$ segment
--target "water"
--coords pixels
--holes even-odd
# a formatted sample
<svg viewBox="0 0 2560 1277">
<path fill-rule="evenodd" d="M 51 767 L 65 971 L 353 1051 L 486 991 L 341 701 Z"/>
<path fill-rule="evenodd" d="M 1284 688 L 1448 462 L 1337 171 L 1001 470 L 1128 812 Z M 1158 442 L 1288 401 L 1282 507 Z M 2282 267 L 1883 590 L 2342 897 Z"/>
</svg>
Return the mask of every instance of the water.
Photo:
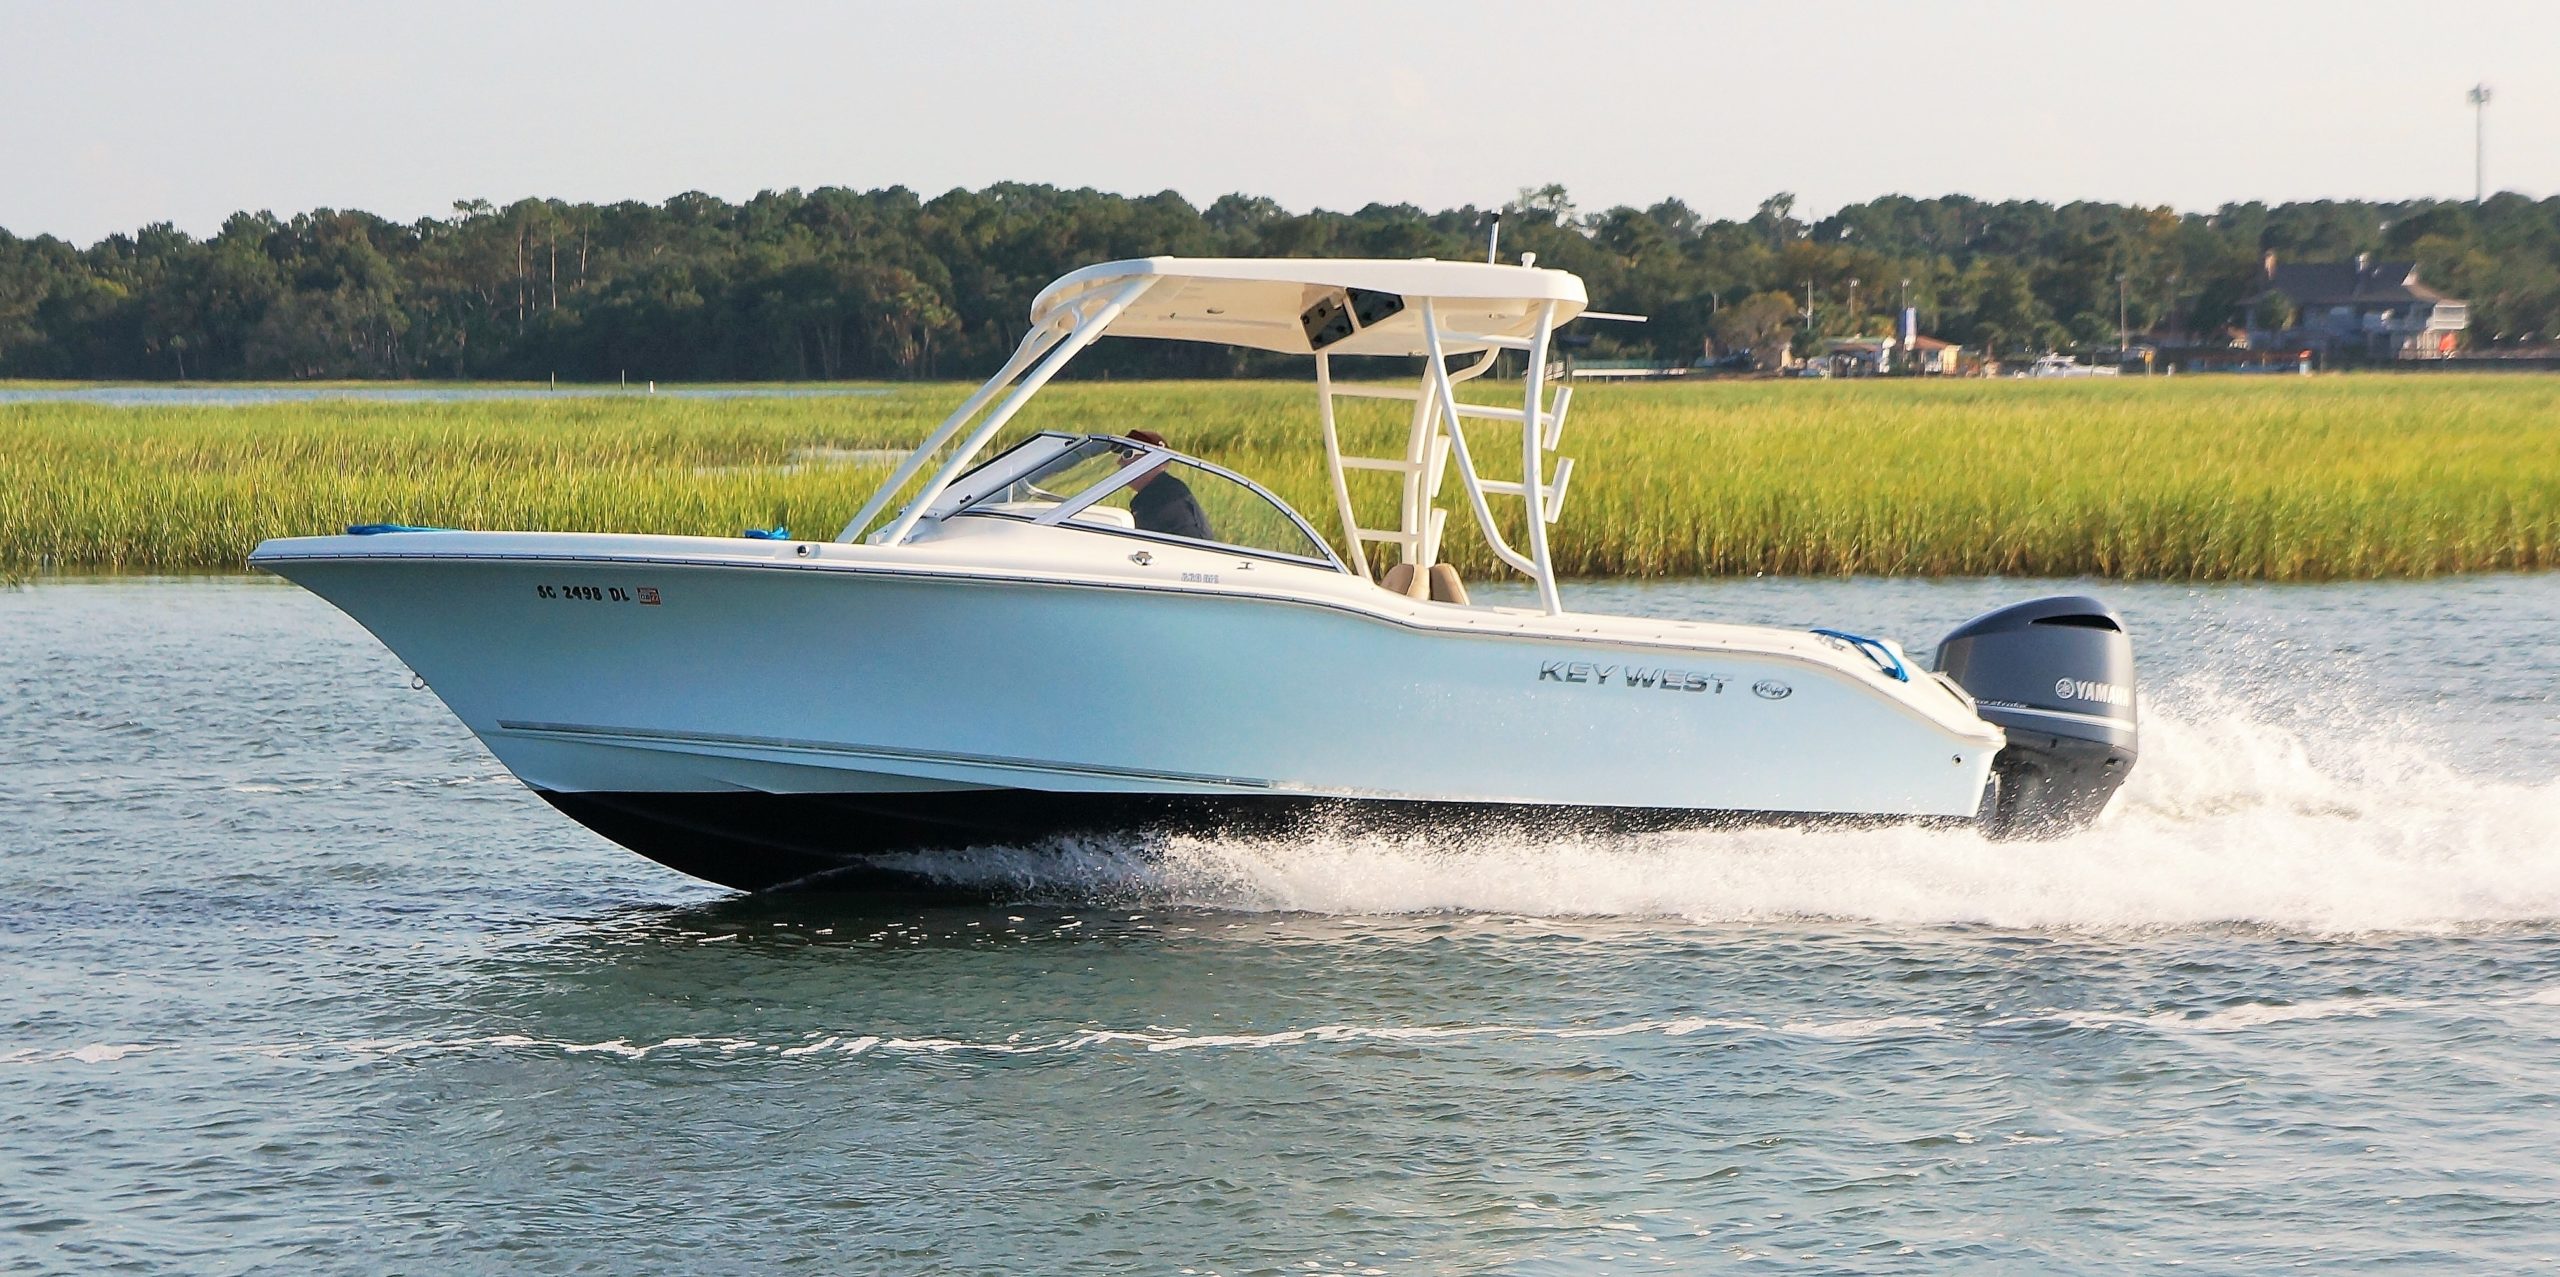
<svg viewBox="0 0 2560 1277">
<path fill-rule="evenodd" d="M 301 386 L 281 385 L 85 386 L 70 388 L 14 388 L 0 385 L 0 404 L 64 402 L 123 408 L 176 407 L 239 407 L 321 401 L 409 403 L 650 396 L 696 399 L 803 398 L 888 395 L 890 390 L 874 387 L 799 387 L 777 386 L 650 387 L 640 384 L 617 386 L 576 384 L 568 386 Z"/>
<path fill-rule="evenodd" d="M 358 628 L 291 587 L 233 582 L 38 584 L 0 604 L 0 1268 L 42 1271 L 660 1271 L 781 1265 L 851 1271 L 1308 1272 L 2259 1272 L 2276 1267 L 2500 1273 L 2560 1267 L 2560 682 L 2560 577 L 2324 587 L 2107 587 L 2134 623 L 2152 699 L 2141 768 L 2107 826 L 2057 846 L 1992 846 L 1949 832 L 1723 833 L 1453 847 L 1389 840 L 1215 841 L 976 858 L 1009 904 L 896 912 L 835 898 L 734 899 L 603 844 L 527 796 Z M 1585 607 L 1860 627 L 1925 645 L 1959 618 L 2040 585 L 1751 582 L 1582 589 Z"/>
</svg>

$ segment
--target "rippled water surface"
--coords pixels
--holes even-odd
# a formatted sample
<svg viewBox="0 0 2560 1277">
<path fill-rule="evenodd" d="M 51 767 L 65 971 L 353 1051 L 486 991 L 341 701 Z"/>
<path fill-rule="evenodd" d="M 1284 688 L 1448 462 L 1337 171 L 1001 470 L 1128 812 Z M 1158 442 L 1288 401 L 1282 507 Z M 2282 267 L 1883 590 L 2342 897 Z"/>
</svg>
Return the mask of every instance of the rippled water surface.
<svg viewBox="0 0 2560 1277">
<path fill-rule="evenodd" d="M 1354 838 L 986 851 L 965 864 L 1009 903 L 919 910 L 833 897 L 735 898 L 610 847 L 527 795 L 361 630 L 306 594 L 271 582 L 40 584 L 0 598 L 0 1270 L 645 1271 L 766 1268 L 906 1272 L 1998 1271 L 2553 1270 L 2560 1244 L 2560 577 L 2430 583 L 2286 588 L 2107 587 L 2135 624 L 2149 699 L 2141 767 L 2101 829 L 2059 845 L 1993 846 L 1953 832 L 1734 832 L 1464 846 Z M 1869 628 L 1911 644 L 2044 583 L 1746 583 L 1583 588 L 1585 608 Z"/>
</svg>

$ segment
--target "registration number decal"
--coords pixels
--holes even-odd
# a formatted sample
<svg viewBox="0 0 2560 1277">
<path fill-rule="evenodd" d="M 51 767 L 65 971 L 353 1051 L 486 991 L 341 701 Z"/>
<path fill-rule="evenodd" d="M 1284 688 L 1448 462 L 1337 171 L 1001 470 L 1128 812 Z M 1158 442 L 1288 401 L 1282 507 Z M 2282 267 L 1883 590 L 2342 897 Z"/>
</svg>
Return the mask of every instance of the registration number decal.
<svg viewBox="0 0 2560 1277">
<path fill-rule="evenodd" d="M 628 587 L 573 584 L 537 584 L 535 590 L 538 598 L 550 600 L 596 602 L 631 603 L 654 606 L 661 604 L 660 591 L 654 587 Z"/>
</svg>

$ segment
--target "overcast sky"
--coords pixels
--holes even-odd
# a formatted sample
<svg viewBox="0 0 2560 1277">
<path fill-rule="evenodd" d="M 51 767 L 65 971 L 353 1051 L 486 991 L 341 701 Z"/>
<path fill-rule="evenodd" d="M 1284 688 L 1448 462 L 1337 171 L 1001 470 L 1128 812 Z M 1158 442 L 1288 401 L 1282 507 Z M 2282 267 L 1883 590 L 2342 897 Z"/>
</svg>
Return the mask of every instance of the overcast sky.
<svg viewBox="0 0 2560 1277">
<path fill-rule="evenodd" d="M 0 228 L 82 241 L 164 219 L 203 235 L 234 209 L 360 208 L 399 219 L 446 213 L 457 198 L 661 199 L 694 188 L 736 200 L 766 188 L 905 185 L 926 195 L 1009 179 L 1210 200 L 1233 190 L 1269 196 L 1292 208 L 1499 203 L 1524 186 L 1561 181 L 1585 209 L 1679 197 L 1710 216 L 1742 216 L 1780 189 L 1813 214 L 1882 194 L 2109 200 L 2200 209 L 2239 199 L 2468 197 L 2473 183 L 2471 84 L 2487 80 L 2490 185 L 2540 196 L 2560 192 L 2560 3 L 1988 3 L 1611 3 L 1034 2 L 839 4 L 252 3 L 177 5 L 0 0 Z"/>
</svg>

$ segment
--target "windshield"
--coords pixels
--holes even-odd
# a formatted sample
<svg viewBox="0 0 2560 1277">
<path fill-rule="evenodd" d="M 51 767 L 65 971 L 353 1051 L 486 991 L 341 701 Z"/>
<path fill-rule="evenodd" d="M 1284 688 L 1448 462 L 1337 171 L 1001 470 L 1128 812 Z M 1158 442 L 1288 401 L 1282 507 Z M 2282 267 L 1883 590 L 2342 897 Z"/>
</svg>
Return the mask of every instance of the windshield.
<svg viewBox="0 0 2560 1277">
<path fill-rule="evenodd" d="M 1067 527 L 1186 542 L 1308 562 L 1341 570 L 1328 548 L 1286 506 L 1243 479 L 1159 448 L 1117 438 L 1042 436 L 1016 451 L 1035 449 L 1008 470 L 1000 468 L 1004 459 L 981 468 L 981 485 L 954 485 L 975 488 L 952 513 L 1019 519 Z"/>
<path fill-rule="evenodd" d="M 1002 514 L 1036 519 L 1104 481 L 1116 479 L 1122 466 L 1139 450 L 1098 438 L 1081 441 L 1005 485 L 967 504 L 961 512 Z"/>
<path fill-rule="evenodd" d="M 1271 499 L 1235 478 L 1184 460 L 1155 455 L 1133 464 L 1130 481 L 1069 516 L 1068 523 L 1127 528 L 1144 533 L 1306 559 L 1327 559 L 1326 551 L 1311 533 Z"/>
</svg>

